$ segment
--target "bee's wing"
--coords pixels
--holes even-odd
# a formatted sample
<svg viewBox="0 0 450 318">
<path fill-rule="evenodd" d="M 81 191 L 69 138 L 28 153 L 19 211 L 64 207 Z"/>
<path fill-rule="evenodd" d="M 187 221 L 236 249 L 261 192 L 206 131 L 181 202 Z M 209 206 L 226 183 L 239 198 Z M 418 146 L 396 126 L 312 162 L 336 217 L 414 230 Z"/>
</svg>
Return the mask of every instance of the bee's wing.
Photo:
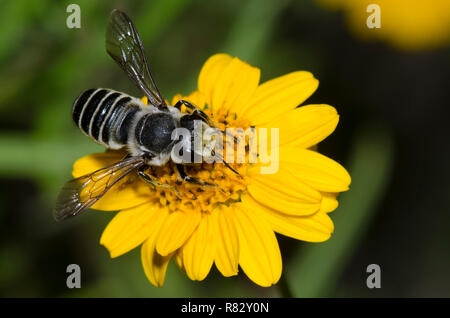
<svg viewBox="0 0 450 318">
<path fill-rule="evenodd" d="M 140 156 L 136 157 L 130 157 L 111 165 L 105 167 L 94 172 L 69 181 L 65 184 L 58 195 L 54 212 L 54 218 L 59 221 L 75 216 L 89 208 L 103 196 L 113 185 L 131 172 L 144 164 L 144 158 Z"/>
<path fill-rule="evenodd" d="M 106 49 L 109 55 L 113 58 L 144 93 L 149 100 L 149 103 L 161 109 L 167 109 L 164 99 L 161 95 L 153 79 L 148 66 L 147 60 L 141 40 L 137 30 L 129 17 L 125 13 L 118 10 L 113 10 L 111 15 L 106 34 Z"/>
</svg>

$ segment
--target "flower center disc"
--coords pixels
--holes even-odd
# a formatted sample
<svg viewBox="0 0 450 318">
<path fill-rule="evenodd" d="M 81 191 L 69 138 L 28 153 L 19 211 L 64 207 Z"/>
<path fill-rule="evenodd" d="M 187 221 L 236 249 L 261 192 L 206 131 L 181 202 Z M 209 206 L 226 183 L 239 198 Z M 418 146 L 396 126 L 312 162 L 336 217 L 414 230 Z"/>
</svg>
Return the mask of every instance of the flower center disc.
<svg viewBox="0 0 450 318">
<path fill-rule="evenodd" d="M 198 185 L 179 180 L 177 171 L 173 162 L 170 162 L 162 167 L 154 166 L 150 167 L 146 172 L 159 182 L 171 188 L 150 186 L 155 193 L 155 198 L 159 199 L 159 204 L 168 208 L 172 211 L 187 211 L 192 210 L 207 213 L 212 211 L 215 206 L 222 204 L 228 204 L 239 201 L 241 193 L 246 192 L 246 181 L 247 163 L 232 163 L 228 162 L 231 167 L 239 173 L 239 175 L 234 172 L 223 163 L 218 162 L 210 163 L 185 164 L 185 170 L 188 176 L 198 179 L 199 181 L 212 185 Z M 219 129 L 223 130 L 236 127 L 243 128 L 244 130 L 250 126 L 247 122 L 237 119 L 236 115 L 218 111 L 213 114 L 208 108 L 203 111 L 217 124 Z M 222 156 L 226 157 L 225 150 L 231 148 L 225 148 Z M 245 140 L 245 146 L 248 147 L 248 140 Z M 223 142 L 225 143 L 227 138 L 224 137 Z M 236 142 L 233 149 L 237 148 Z"/>
</svg>

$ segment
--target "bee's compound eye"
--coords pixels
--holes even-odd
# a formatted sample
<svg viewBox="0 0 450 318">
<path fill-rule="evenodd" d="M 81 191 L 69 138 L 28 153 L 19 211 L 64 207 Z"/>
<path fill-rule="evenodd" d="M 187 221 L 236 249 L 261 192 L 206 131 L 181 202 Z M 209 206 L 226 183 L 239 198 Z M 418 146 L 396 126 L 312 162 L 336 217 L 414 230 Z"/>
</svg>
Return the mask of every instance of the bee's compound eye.
<svg viewBox="0 0 450 318">
<path fill-rule="evenodd" d="M 142 145 L 150 151 L 154 153 L 160 153 L 166 150 L 176 141 L 172 139 L 172 132 L 176 127 L 176 123 L 170 114 L 164 113 L 157 113 L 143 116 L 139 121 L 136 127 L 136 140 Z"/>
</svg>

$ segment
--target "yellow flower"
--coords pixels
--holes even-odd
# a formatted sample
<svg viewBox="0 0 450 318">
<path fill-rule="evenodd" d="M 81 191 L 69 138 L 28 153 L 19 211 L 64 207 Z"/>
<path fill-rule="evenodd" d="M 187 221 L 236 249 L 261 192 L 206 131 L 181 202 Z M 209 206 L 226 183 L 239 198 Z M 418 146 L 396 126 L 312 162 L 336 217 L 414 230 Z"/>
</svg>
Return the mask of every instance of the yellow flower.
<svg viewBox="0 0 450 318">
<path fill-rule="evenodd" d="M 279 170 L 274 174 L 260 174 L 261 164 L 239 163 L 229 164 L 240 173 L 236 174 L 221 163 L 189 165 L 187 169 L 189 174 L 218 187 L 202 187 L 178 181 L 173 164 L 168 164 L 162 167 L 152 167 L 150 173 L 161 182 L 174 187 L 177 191 L 152 187 L 140 180 L 136 174 L 121 182 L 110 190 L 93 208 L 107 211 L 120 210 L 107 226 L 100 241 L 110 252 L 111 257 L 117 257 L 140 245 L 144 271 L 150 282 L 158 287 L 163 285 L 168 262 L 173 258 L 191 280 L 203 280 L 208 274 L 213 264 L 225 277 L 237 275 L 239 265 L 252 281 L 261 286 L 270 286 L 279 280 L 282 270 L 282 260 L 275 232 L 300 240 L 311 242 L 327 241 L 333 231 L 333 224 L 328 214 L 338 206 L 337 194 L 348 189 L 351 178 L 344 168 L 334 161 L 310 149 L 334 131 L 339 117 L 334 107 L 327 105 L 308 105 L 297 108 L 318 88 L 318 81 L 311 73 L 303 71 L 294 72 L 260 84 L 260 70 L 226 54 L 218 54 L 209 58 L 201 70 L 198 81 L 198 90 L 183 98 L 203 109 L 222 129 L 229 127 L 271 127 L 280 128 L 279 149 Z M 104 153 L 86 156 L 75 162 L 73 172 L 75 178 L 122 159 L 125 152 L 109 151 Z M 175 96 L 172 105 L 182 97 Z"/>
<path fill-rule="evenodd" d="M 432 48 L 448 43 L 450 36 L 450 1 L 446 0 L 435 0 L 431 1 L 413 0 L 318 0 L 318 2 L 329 8 L 339 8 L 345 11 L 348 24 L 354 34 L 362 38 L 369 39 L 381 39 L 400 49 L 413 50 Z M 369 4 L 376 4 L 380 6 L 381 28 L 369 29 L 366 24 L 367 19 L 371 13 L 367 13 L 366 9 Z"/>
</svg>

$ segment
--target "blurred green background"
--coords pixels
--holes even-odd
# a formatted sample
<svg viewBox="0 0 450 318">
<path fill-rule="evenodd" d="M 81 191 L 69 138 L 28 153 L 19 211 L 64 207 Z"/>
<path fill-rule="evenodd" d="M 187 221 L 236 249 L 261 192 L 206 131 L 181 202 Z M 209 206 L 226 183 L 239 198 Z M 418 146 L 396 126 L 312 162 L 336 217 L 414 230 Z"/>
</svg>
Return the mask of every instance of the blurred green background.
<svg viewBox="0 0 450 318">
<path fill-rule="evenodd" d="M 381 42 L 365 42 L 354 38 L 348 29 L 342 11 L 329 11 L 312 0 L 189 1 L 183 0 L 119 1 L 24 1 L 1 0 L 0 20 L 0 296 L 7 297 L 280 297 L 409 297 L 450 296 L 450 246 L 448 116 L 449 46 L 411 52 L 397 50 Z M 126 11 L 136 24 L 146 48 L 153 74 L 162 93 L 170 100 L 175 93 L 187 94 L 195 88 L 197 75 L 204 61 L 212 54 L 222 52 L 237 56 L 262 70 L 262 81 L 296 70 L 310 70 L 320 81 L 319 89 L 306 103 L 327 103 L 336 107 L 341 116 L 337 131 L 320 145 L 320 151 L 341 163 L 349 170 L 353 180 L 350 191 L 341 195 L 339 208 L 331 215 L 336 227 L 335 232 L 329 242 L 318 244 L 306 243 L 279 236 L 284 265 L 282 282 L 270 288 L 257 287 L 242 274 L 232 278 L 223 278 L 214 268 L 204 282 L 191 282 L 171 261 L 163 288 L 157 288 L 148 283 L 141 266 L 139 249 L 113 260 L 99 243 L 100 235 L 114 213 L 94 211 L 64 223 L 56 223 L 52 217 L 53 203 L 60 187 L 70 177 L 72 164 L 78 157 L 103 150 L 89 140 L 72 124 L 70 114 L 72 102 L 83 90 L 93 87 L 108 87 L 140 96 L 140 92 L 105 52 L 104 35 L 109 13 L 114 7 Z M 81 265 L 82 289 L 66 288 L 66 266 L 73 263 Z M 381 289 L 371 290 L 366 287 L 366 267 L 373 262 L 381 266 Z M 81 29 L 66 28 L 66 8 L 72 2 L 81 6 Z"/>
</svg>

